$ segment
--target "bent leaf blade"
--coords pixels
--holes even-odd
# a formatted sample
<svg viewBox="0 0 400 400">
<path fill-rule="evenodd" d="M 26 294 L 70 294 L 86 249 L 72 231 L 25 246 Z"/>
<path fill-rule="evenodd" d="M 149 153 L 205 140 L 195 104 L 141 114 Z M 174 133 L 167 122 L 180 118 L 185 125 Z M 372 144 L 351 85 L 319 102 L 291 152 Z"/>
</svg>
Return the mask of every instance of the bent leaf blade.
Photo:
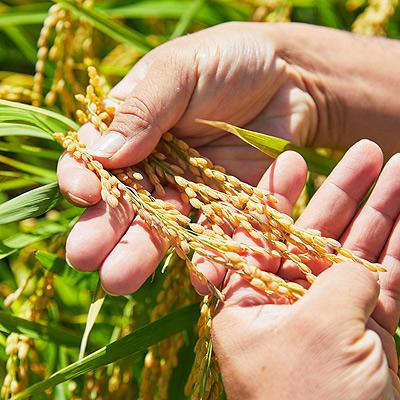
<svg viewBox="0 0 400 400">
<path fill-rule="evenodd" d="M 336 161 L 328 157 L 323 156 L 317 153 L 314 149 L 302 147 L 284 139 L 248 130 L 220 121 L 213 121 L 198 119 L 197 121 L 225 131 L 233 134 L 245 142 L 263 152 L 272 158 L 277 158 L 282 152 L 290 150 L 297 152 L 304 158 L 310 171 L 319 174 L 327 176 L 332 171 L 336 164 Z"/>
</svg>

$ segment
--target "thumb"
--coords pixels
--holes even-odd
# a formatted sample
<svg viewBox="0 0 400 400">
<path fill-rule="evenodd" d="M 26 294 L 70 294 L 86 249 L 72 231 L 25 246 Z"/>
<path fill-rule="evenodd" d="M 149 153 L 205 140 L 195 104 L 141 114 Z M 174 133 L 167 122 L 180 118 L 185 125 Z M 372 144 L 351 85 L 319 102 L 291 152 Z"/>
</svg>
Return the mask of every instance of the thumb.
<svg viewBox="0 0 400 400">
<path fill-rule="evenodd" d="M 152 59 L 144 77 L 138 82 L 117 110 L 115 117 L 108 130 L 95 144 L 88 149 L 106 168 L 115 168 L 124 167 L 138 163 L 148 156 L 156 146 L 162 134 L 172 128 L 179 120 L 187 107 L 196 84 L 196 77 L 194 64 L 195 58 L 193 52 L 186 48 L 181 51 L 175 42 L 167 46 L 162 46 L 151 55 Z"/>
<path fill-rule="evenodd" d="M 363 324 L 367 321 L 374 309 L 379 295 L 378 275 L 369 271 L 358 264 L 348 262 L 338 264 L 328 269 L 319 275 L 307 294 L 299 303 L 315 315 L 340 316 L 346 319 L 359 319 Z"/>
</svg>

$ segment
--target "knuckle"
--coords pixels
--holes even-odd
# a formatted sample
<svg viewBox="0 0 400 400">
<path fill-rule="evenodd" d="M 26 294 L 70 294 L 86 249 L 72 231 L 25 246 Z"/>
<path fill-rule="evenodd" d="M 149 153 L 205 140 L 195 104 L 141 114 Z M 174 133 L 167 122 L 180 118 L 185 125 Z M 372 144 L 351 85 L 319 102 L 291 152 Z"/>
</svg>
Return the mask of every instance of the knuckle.
<svg viewBox="0 0 400 400">
<path fill-rule="evenodd" d="M 127 99 L 121 106 L 116 117 L 113 122 L 110 128 L 111 129 L 124 134 L 128 134 L 138 130 L 148 130 L 152 128 L 153 124 L 154 107 L 148 99 L 144 99 L 138 96 L 134 95 Z"/>
<path fill-rule="evenodd" d="M 389 377 L 386 357 L 384 357 L 383 349 L 381 340 L 379 336 L 375 331 L 367 330 L 362 336 L 349 347 L 347 353 L 352 364 L 358 364 L 358 369 L 364 372 L 361 375 L 362 377 L 364 388 L 370 395 L 370 399 L 379 399 L 384 392 L 388 382 Z"/>
</svg>

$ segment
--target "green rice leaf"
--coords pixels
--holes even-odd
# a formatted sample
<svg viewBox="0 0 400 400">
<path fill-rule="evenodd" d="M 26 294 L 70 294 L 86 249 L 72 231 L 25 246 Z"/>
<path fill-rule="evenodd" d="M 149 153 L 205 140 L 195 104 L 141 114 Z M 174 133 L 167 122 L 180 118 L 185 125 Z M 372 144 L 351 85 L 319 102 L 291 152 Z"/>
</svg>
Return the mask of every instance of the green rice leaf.
<svg viewBox="0 0 400 400">
<path fill-rule="evenodd" d="M 233 134 L 245 142 L 258 149 L 273 158 L 278 157 L 282 152 L 290 150 L 298 152 L 305 160 L 310 171 L 316 173 L 327 176 L 332 171 L 336 164 L 336 161 L 330 158 L 321 155 L 312 149 L 299 146 L 284 139 L 279 138 L 261 133 L 255 132 L 241 128 L 235 126 L 224 122 L 216 121 L 200 120 L 199 118 L 198 122 L 204 123 L 216 128 L 218 128 Z"/>
<path fill-rule="evenodd" d="M 15 110 L 27 111 L 34 114 L 43 115 L 51 118 L 56 121 L 60 122 L 66 127 L 73 128 L 71 129 L 78 130 L 80 126 L 72 120 L 62 115 L 52 111 L 46 109 L 24 104 L 22 103 L 5 100 L 0 99 L 0 106 L 5 106 L 11 108 Z M 24 113 L 22 112 L 18 114 L 23 118 Z M 3 114 L 4 110 L 1 110 L 1 114 Z"/>
<path fill-rule="evenodd" d="M 20 27 L 9 25 L 2 27 L 3 32 L 11 39 L 20 50 L 26 59 L 29 60 L 33 64 L 35 64 L 37 57 L 37 49 L 34 42 L 32 40 Z M 1 13 L 0 15 L 0 24 L 1 22 Z"/>
<path fill-rule="evenodd" d="M 67 0 L 55 0 L 63 7 L 71 11 L 76 15 L 85 19 L 100 31 L 119 42 L 128 44 L 130 46 L 145 53 L 153 48 L 149 43 L 144 35 L 124 25 L 118 23 L 112 20 L 108 17 L 107 13 L 94 8 L 92 9 L 86 8 L 73 1 Z"/>
<path fill-rule="evenodd" d="M 37 188 L 22 194 L 0 205 L 0 224 L 4 224 L 21 220 L 32 217 L 36 217 L 45 213 L 53 208 L 60 198 L 60 193 L 58 188 L 58 184 L 56 182 Z"/>
<path fill-rule="evenodd" d="M 117 7 L 110 8 L 106 10 L 107 14 L 115 18 L 174 18 L 179 19 L 193 5 L 193 0 L 165 0 L 161 1 L 157 0 L 147 0 L 145 1 L 137 2 Z M 207 7 L 202 8 L 194 15 L 194 20 L 201 22 L 207 25 L 213 25 L 222 22 L 211 4 Z"/>
<path fill-rule="evenodd" d="M 34 322 L 14 316 L 6 312 L 0 311 L 0 331 L 7 333 L 14 332 L 26 335 L 32 338 L 56 343 L 60 345 L 63 345 L 71 347 L 75 347 L 79 346 L 80 340 L 80 335 L 70 330 L 56 326 Z"/>
<path fill-rule="evenodd" d="M 36 259 L 41 263 L 44 268 L 53 274 L 57 275 L 56 286 L 60 283 L 67 285 L 72 288 L 82 287 L 94 287 L 91 284 L 91 278 L 87 275 L 79 272 L 68 266 L 66 260 L 46 251 L 38 250 L 35 254 Z M 64 296 L 66 294 L 64 290 L 63 292 Z"/>
<path fill-rule="evenodd" d="M 31 233 L 18 233 L 5 239 L 0 242 L 0 260 L 16 252 L 22 248 L 38 241 L 46 239 L 56 234 L 63 233 L 67 230 L 67 227 L 58 224 L 46 222 L 46 224 L 37 228 Z"/>
<path fill-rule="evenodd" d="M 31 386 L 14 396 L 11 400 L 20 400 L 38 394 L 49 388 L 64 382 L 75 378 L 87 372 L 108 364 L 125 358 L 129 356 L 139 356 L 150 346 L 181 331 L 192 329 L 198 316 L 198 304 L 192 304 L 169 314 L 139 329 L 108 345 L 103 347 L 80 360 L 60 370 L 46 379 Z"/>
<path fill-rule="evenodd" d="M 42 24 L 48 13 L 48 9 L 52 4 L 49 2 L 25 2 L 25 4 L 18 5 L 14 5 L 9 7 L 4 7 L 3 2 L 2 3 L 3 7 L 0 14 L 0 27 L 7 26 L 25 25 Z"/>
<path fill-rule="evenodd" d="M 54 170 L 44 168 L 25 163 L 18 160 L 15 160 L 0 154 L 0 163 L 4 164 L 19 170 L 48 179 L 50 182 L 56 180 L 56 174 Z"/>
<path fill-rule="evenodd" d="M 45 131 L 41 128 L 35 126 L 24 124 L 18 123 L 14 123 L 0 122 L 0 137 L 5 136 L 27 136 L 40 138 L 50 140 L 52 140 L 51 131 Z"/>
<path fill-rule="evenodd" d="M 58 160 L 61 154 L 60 151 L 56 151 L 35 146 L 28 145 L 21 143 L 12 143 L 4 142 L 0 141 L 0 151 L 8 152 L 10 153 L 25 154 L 41 158 L 52 160 Z M 0 133 L 1 131 L 2 125 L 0 122 Z"/>
<path fill-rule="evenodd" d="M 26 177 L 22 177 L 24 178 L 9 179 L 4 181 L 0 181 L 0 192 L 1 192 L 18 189 L 27 188 L 34 186 L 36 186 L 38 182 L 36 180 Z"/>
<path fill-rule="evenodd" d="M 195 17 L 199 11 L 203 6 L 205 4 L 205 0 L 193 0 L 192 3 L 185 11 L 182 15 L 169 39 L 176 38 L 186 33 L 189 29 Z"/>
<path fill-rule="evenodd" d="M 85 328 L 80 347 L 79 355 L 79 359 L 83 358 L 85 353 L 89 336 L 92 329 L 98 316 L 104 302 L 106 294 L 101 285 L 100 281 L 98 281 L 95 293 L 94 294 L 93 299 L 90 305 L 86 323 Z"/>
<path fill-rule="evenodd" d="M 52 253 L 49 253 L 45 251 L 38 250 L 35 254 L 36 259 L 40 262 L 45 269 L 54 274 L 61 275 L 63 274 L 66 268 L 66 264 L 65 260 Z"/>
<path fill-rule="evenodd" d="M 33 12 L 23 11 L 16 12 L 15 10 L 10 12 L 4 12 L 0 14 L 0 27 L 4 27 L 20 25 L 33 24 L 42 24 L 48 13 L 37 11 Z"/>
</svg>

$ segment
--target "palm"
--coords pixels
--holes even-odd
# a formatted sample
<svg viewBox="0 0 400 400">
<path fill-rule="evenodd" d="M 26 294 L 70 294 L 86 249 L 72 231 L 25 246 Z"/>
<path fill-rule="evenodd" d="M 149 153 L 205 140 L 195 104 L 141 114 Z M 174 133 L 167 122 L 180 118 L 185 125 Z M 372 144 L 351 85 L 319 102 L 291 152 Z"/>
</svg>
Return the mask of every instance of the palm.
<svg viewBox="0 0 400 400">
<path fill-rule="evenodd" d="M 379 149 L 370 142 L 363 141 L 353 147 L 315 195 L 302 215 L 296 223 L 300 226 L 320 230 L 323 235 L 335 238 L 358 255 L 373 262 L 380 262 L 388 268 L 388 272 L 380 274 L 380 295 L 374 311 L 365 326 L 378 334 L 380 340 L 377 349 L 382 359 L 386 358 L 388 365 L 384 378 L 393 384 L 392 392 L 397 393 L 399 384 L 397 375 L 398 361 L 393 336 L 399 319 L 400 301 L 398 288 L 400 283 L 400 247 L 398 239 L 400 232 L 399 216 L 400 212 L 400 184 L 396 176 L 400 163 L 400 156 L 393 157 L 384 168 L 368 201 L 360 209 L 359 204 L 379 174 L 382 163 L 382 155 Z M 219 317 L 231 326 L 235 337 L 242 337 L 245 331 L 248 344 L 257 342 L 259 337 L 275 338 L 281 330 L 284 337 L 284 331 L 297 330 L 290 324 L 298 314 L 300 321 L 305 311 L 302 300 L 292 306 L 269 304 L 269 299 L 262 294 L 254 291 L 246 282 L 234 274 L 227 277 L 225 290 L 226 300 Z M 360 364 L 350 362 L 347 353 L 340 356 L 333 354 L 331 374 L 336 370 L 346 370 L 346 375 L 358 377 L 349 386 L 349 390 L 357 385 L 361 399 L 365 389 L 369 390 L 364 377 L 359 375 Z M 277 273 L 285 279 L 304 282 L 302 275 L 295 266 L 287 262 L 278 263 L 267 258 L 259 259 L 251 258 L 252 263 L 261 268 Z M 278 186 L 274 192 L 281 198 L 287 200 L 278 205 L 280 210 L 290 214 L 290 206 L 299 193 L 304 181 L 296 179 L 289 179 L 286 184 Z M 263 179 L 262 188 L 271 190 L 271 181 L 279 182 L 284 174 L 289 174 L 293 168 L 301 168 L 294 158 L 277 164 L 267 172 Z M 339 353 L 346 347 L 336 339 L 342 337 L 344 331 L 336 332 L 335 327 L 330 325 L 327 352 L 321 351 L 321 357 L 329 357 L 329 346 Z M 328 267 L 312 260 L 309 265 L 316 275 Z M 253 239 L 240 232 L 235 232 L 234 239 L 252 243 Z M 360 334 L 359 329 L 366 330 L 364 325 L 356 324 L 356 331 L 348 332 L 348 341 Z M 296 337 L 293 341 L 304 350 L 309 340 Z M 215 338 L 217 347 L 224 353 L 224 345 L 219 339 L 217 321 Z M 340 312 L 336 317 L 337 326 L 342 326 L 338 320 Z M 245 347 L 245 343 L 235 343 L 240 347 Z M 285 348 L 285 353 L 297 350 Z M 280 347 L 272 338 L 273 345 Z M 267 340 L 264 345 L 268 348 Z"/>
<path fill-rule="evenodd" d="M 271 162 L 271 159 L 257 150 L 252 148 L 240 141 L 240 139 L 230 136 L 225 135 L 216 139 L 205 145 L 197 147 L 201 154 L 213 160 L 217 160 L 217 164 L 224 166 L 230 174 L 236 176 L 243 181 L 255 186 Z"/>
</svg>

